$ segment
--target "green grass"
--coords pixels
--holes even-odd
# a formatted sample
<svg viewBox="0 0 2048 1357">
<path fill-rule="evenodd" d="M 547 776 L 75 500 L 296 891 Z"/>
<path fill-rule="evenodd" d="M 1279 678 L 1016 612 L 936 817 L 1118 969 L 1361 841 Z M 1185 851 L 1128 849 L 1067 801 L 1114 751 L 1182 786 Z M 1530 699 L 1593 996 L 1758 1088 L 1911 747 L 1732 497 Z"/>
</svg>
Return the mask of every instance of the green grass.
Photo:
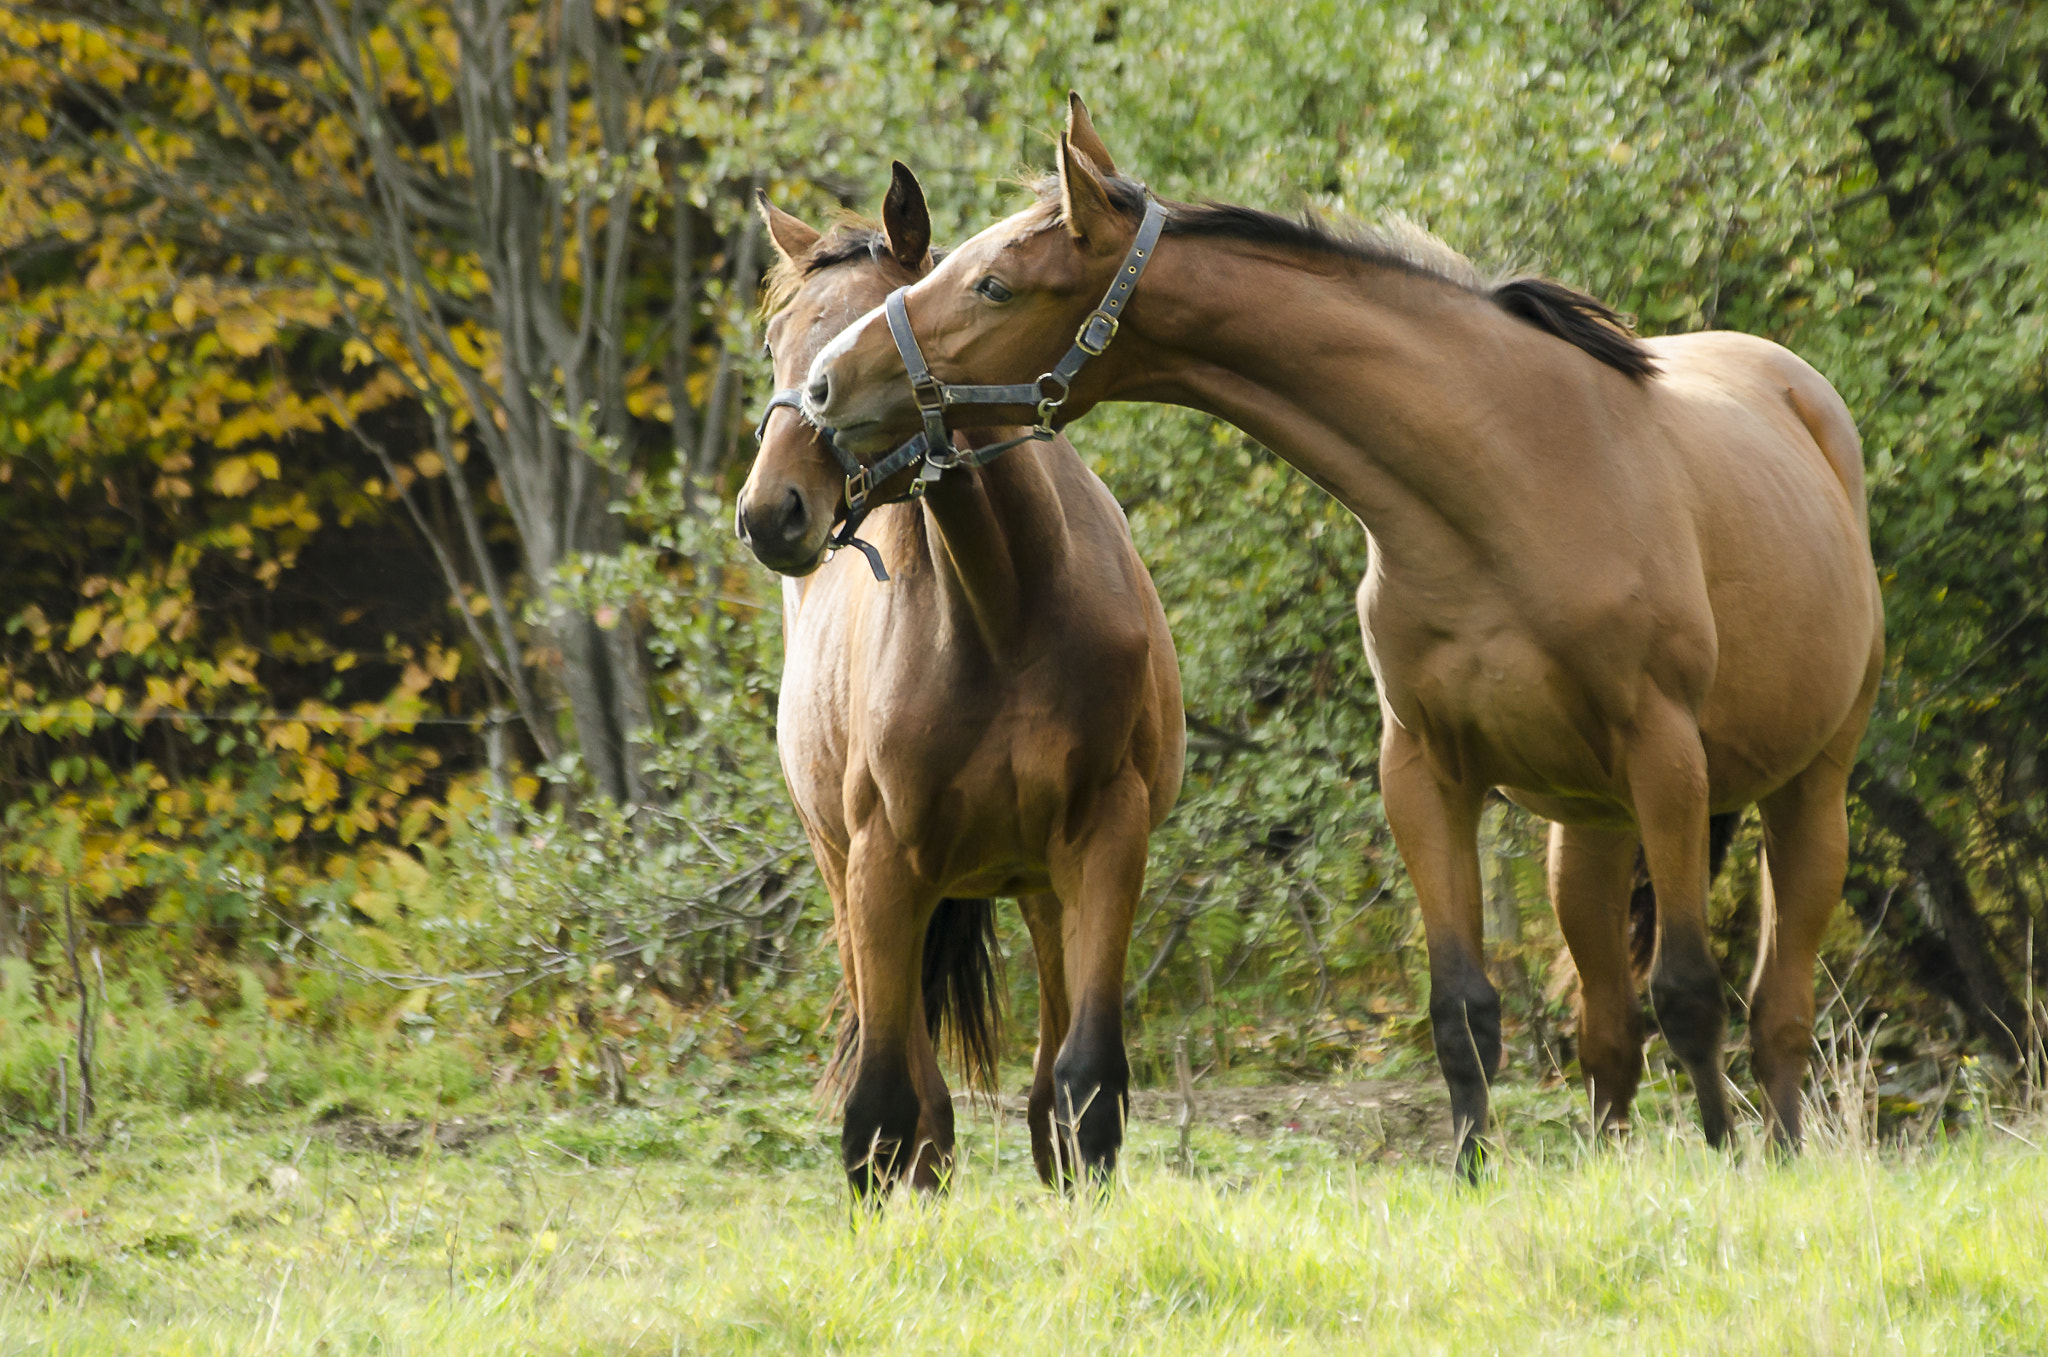
<svg viewBox="0 0 2048 1357">
<path fill-rule="evenodd" d="M 922 1352 L 2041 1352 L 2048 1342 L 2048 1165 L 2039 1124 L 1970 1133 L 1910 1150 L 1873 1151 L 1834 1140 L 1789 1166 L 1774 1165 L 1752 1140 L 1727 1157 L 1706 1151 L 1678 1119 L 1649 1119 L 1627 1147 L 1591 1150 L 1557 1134 L 1510 1140 L 1497 1176 L 1470 1190 L 1433 1165 L 1371 1166 L 1303 1136 L 1254 1141 L 1200 1129 L 1192 1177 L 1170 1169 L 1171 1128 L 1137 1126 L 1121 1188 L 1105 1200 L 1051 1198 L 1032 1180 L 1020 1134 L 971 1119 L 957 1187 L 944 1201 L 898 1199 L 872 1218 L 850 1211 L 833 1159 L 831 1134 L 796 1096 L 762 1102 L 525 1118 L 469 1149 L 400 1160 L 341 1147 L 327 1127 L 142 1113 L 93 1151 L 20 1141 L 0 1156 L 0 1354 Z"/>
</svg>

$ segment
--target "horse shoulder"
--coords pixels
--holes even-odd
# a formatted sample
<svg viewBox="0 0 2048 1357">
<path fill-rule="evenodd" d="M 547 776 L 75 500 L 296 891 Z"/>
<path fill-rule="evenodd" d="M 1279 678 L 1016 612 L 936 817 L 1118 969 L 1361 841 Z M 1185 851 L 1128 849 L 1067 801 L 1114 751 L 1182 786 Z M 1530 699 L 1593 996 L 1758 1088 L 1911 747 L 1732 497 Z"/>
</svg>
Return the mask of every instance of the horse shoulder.
<svg viewBox="0 0 2048 1357">
<path fill-rule="evenodd" d="M 784 665 L 777 706 L 776 738 L 780 763 L 793 800 L 809 832 L 843 847 L 848 834 L 844 813 L 848 767 L 851 760 L 849 710 L 858 657 L 858 619 L 863 610 L 865 562 L 848 552 L 808 577 L 784 580 Z"/>
</svg>

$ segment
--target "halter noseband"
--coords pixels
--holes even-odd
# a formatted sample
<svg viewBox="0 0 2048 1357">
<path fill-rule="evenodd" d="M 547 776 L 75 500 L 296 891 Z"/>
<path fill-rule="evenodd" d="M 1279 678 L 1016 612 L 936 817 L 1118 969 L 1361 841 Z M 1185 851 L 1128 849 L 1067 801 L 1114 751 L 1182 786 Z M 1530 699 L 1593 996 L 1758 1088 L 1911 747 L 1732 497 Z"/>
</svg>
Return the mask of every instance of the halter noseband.
<svg viewBox="0 0 2048 1357">
<path fill-rule="evenodd" d="M 828 541 L 828 547 L 851 546 L 863 552 L 879 582 L 889 578 L 877 548 L 854 535 L 863 519 L 880 504 L 916 499 L 947 471 L 983 466 L 1020 444 L 1056 437 L 1053 421 L 1086 363 L 1104 352 L 1117 334 L 1122 312 L 1152 256 L 1166 219 L 1165 208 L 1148 193 L 1143 221 L 1101 302 L 1082 322 L 1068 351 L 1053 368 L 1029 383 L 1002 385 L 945 384 L 932 374 L 914 335 L 903 299 L 908 286 L 893 290 L 884 302 L 885 317 L 903 363 L 924 429 L 874 463 L 865 465 L 837 443 L 834 429 L 823 430 L 827 443 L 846 474 L 846 515 Z M 976 448 L 957 449 L 945 418 L 949 409 L 980 406 L 1026 406 L 1035 410 L 1036 424 L 1023 436 Z M 913 465 L 920 469 L 907 492 L 886 501 L 869 501 L 874 488 Z M 755 432 L 758 444 L 776 407 L 802 412 L 802 395 L 794 388 L 773 393 Z"/>
</svg>

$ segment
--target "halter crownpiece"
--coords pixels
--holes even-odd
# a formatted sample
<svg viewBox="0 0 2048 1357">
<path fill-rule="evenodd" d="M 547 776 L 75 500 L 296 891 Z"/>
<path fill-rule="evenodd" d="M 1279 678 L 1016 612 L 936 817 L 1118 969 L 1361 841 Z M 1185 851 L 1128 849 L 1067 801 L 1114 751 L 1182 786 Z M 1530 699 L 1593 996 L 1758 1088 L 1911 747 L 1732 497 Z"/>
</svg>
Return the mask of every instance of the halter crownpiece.
<svg viewBox="0 0 2048 1357">
<path fill-rule="evenodd" d="M 854 535 L 861 521 L 880 504 L 916 499 L 948 471 L 982 466 L 1025 442 L 1048 441 L 1057 435 L 1052 421 L 1069 396 L 1073 382 L 1089 359 L 1100 356 L 1115 338 L 1123 310 L 1152 257 L 1167 216 L 1164 206 L 1147 192 L 1144 219 L 1101 302 L 1082 322 L 1068 351 L 1053 368 L 1029 383 L 1002 385 L 950 384 L 933 376 L 912 331 L 903 297 L 907 287 L 898 287 L 885 299 L 884 312 L 925 428 L 874 463 L 864 465 L 836 441 L 836 430 L 822 429 L 827 444 L 845 472 L 845 516 L 826 543 L 833 548 L 851 546 L 863 552 L 878 582 L 890 579 L 876 547 Z M 945 418 L 947 410 L 964 407 L 1021 405 L 1034 409 L 1037 421 L 1027 434 L 981 447 L 957 448 Z M 775 408 L 804 410 L 800 391 L 785 388 L 771 395 L 754 435 L 759 443 Z M 874 489 L 914 465 L 921 470 L 906 492 L 885 501 L 870 501 Z"/>
</svg>

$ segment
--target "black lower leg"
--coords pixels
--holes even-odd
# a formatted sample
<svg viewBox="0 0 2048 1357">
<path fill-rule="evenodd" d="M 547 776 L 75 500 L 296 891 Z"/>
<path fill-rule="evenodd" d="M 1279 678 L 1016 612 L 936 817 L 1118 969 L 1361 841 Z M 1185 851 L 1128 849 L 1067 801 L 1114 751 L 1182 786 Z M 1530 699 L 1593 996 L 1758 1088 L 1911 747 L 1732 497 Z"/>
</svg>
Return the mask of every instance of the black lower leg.
<svg viewBox="0 0 2048 1357">
<path fill-rule="evenodd" d="M 1752 1044 L 1752 1070 L 1761 1093 L 1774 1147 L 1782 1151 L 1797 1151 L 1801 1140 L 1801 1102 L 1808 1049 L 1811 1043 L 1811 1020 L 1781 1017 L 1770 1000 L 1771 988 L 1760 985 L 1750 1005 L 1749 1021 Z"/>
<path fill-rule="evenodd" d="M 1704 946 L 1682 949 L 1672 946 L 1668 937 L 1659 953 L 1650 988 L 1659 1028 L 1672 1052 L 1692 1080 L 1700 1105 L 1702 1129 L 1710 1146 L 1724 1145 L 1730 1124 L 1722 1070 L 1722 1056 L 1727 1010 L 1721 975 Z"/>
<path fill-rule="evenodd" d="M 846 1102 L 842 1139 L 842 1160 L 855 1194 L 863 1198 L 884 1193 L 912 1169 L 920 1106 L 907 1063 L 900 1056 L 892 1059 L 864 1059 L 855 1076 Z"/>
<path fill-rule="evenodd" d="M 1092 1181 L 1105 1182 L 1115 1167 L 1128 1114 L 1129 1067 L 1122 1042 L 1120 1015 L 1079 1014 L 1054 1068 L 1055 1131 L 1062 1144 L 1058 1152 L 1068 1180 L 1084 1169 Z"/>
<path fill-rule="evenodd" d="M 1499 1066 L 1501 1009 L 1497 993 L 1481 968 L 1474 964 L 1461 967 L 1454 973 L 1433 976 L 1430 1010 L 1435 1051 L 1450 1094 L 1453 1131 L 1458 1143 L 1457 1162 L 1459 1171 L 1469 1179 L 1477 1179 L 1482 1151 L 1480 1138 L 1487 1126 L 1490 1081 Z"/>
<path fill-rule="evenodd" d="M 1055 1185 L 1059 1178 L 1059 1157 L 1064 1155 L 1064 1150 L 1056 1152 L 1054 1134 L 1054 1084 L 1049 1079 L 1035 1081 L 1029 1095 L 1027 1107 L 1027 1123 L 1030 1133 L 1034 1163 L 1041 1181 L 1049 1186 Z"/>
</svg>

